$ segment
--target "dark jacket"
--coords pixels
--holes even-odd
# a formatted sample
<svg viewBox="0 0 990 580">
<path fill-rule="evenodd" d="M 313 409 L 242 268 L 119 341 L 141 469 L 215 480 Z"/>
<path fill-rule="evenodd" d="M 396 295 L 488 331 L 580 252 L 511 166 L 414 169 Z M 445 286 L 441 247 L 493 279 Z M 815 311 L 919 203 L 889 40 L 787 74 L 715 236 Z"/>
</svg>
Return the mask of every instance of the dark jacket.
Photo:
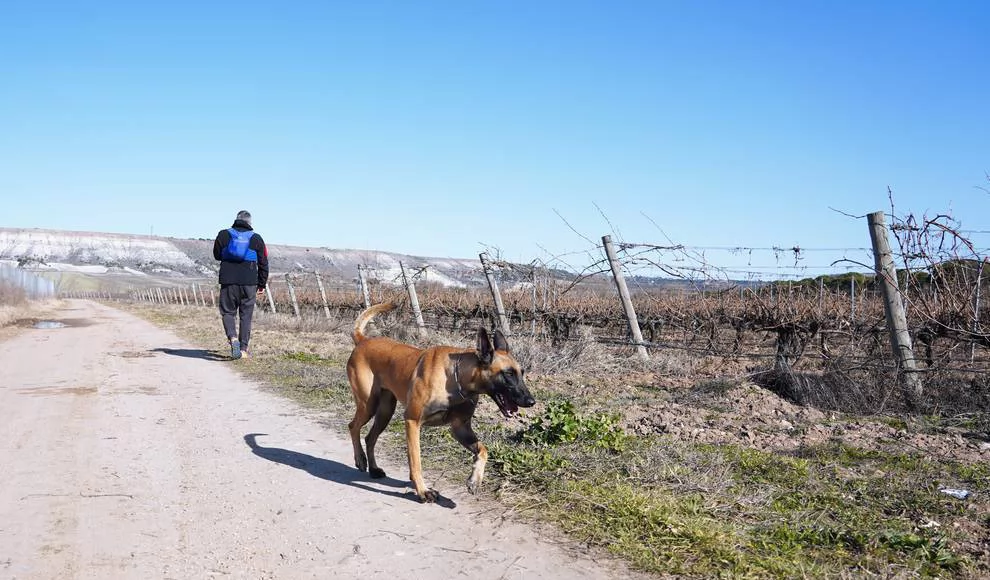
<svg viewBox="0 0 990 580">
<path fill-rule="evenodd" d="M 230 241 L 231 236 L 229 230 L 225 229 L 219 232 L 216 238 L 213 251 L 215 259 L 221 261 L 219 275 L 219 284 L 224 285 L 234 284 L 239 285 L 256 285 L 263 290 L 266 286 L 269 273 L 268 253 L 265 243 L 260 235 L 256 233 L 250 239 L 249 248 L 255 250 L 258 258 L 257 262 L 234 262 L 222 260 L 222 251 Z M 250 225 L 242 220 L 236 220 L 232 226 L 236 231 L 253 231 Z"/>
</svg>

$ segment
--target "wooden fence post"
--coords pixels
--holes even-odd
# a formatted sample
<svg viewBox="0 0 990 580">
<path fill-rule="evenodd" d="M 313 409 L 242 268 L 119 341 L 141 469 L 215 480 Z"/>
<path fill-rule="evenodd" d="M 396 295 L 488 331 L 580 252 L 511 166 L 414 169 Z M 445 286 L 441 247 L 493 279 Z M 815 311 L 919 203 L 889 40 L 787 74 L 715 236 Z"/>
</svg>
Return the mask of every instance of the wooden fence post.
<svg viewBox="0 0 990 580">
<path fill-rule="evenodd" d="M 632 337 L 636 345 L 637 354 L 641 360 L 646 361 L 649 357 L 644 343 L 636 314 L 621 269 L 610 235 L 604 235 L 602 240 L 609 263 L 620 297 Z"/>
<path fill-rule="evenodd" d="M 850 291 L 851 313 L 851 321 L 854 325 L 856 316 L 856 288 L 855 277 L 850 277 Z"/>
<path fill-rule="evenodd" d="M 980 330 L 980 310 L 981 294 L 982 278 L 986 257 L 979 264 L 977 272 L 975 293 L 974 302 L 974 314 L 972 332 L 976 335 Z M 974 340 L 970 347 L 970 363 L 973 363 L 975 356 L 976 343 Z"/>
<path fill-rule="evenodd" d="M 403 281 L 406 287 L 410 301 L 410 305 L 413 312 L 418 329 L 421 336 L 425 331 L 425 325 L 419 303 L 414 283 L 411 277 L 407 275 L 405 265 L 401 262 L 399 262 L 400 269 Z"/>
<path fill-rule="evenodd" d="M 371 305 L 371 301 L 370 294 L 365 274 L 365 267 L 359 264 L 358 267 L 358 275 L 360 287 L 362 293 L 364 304 L 364 308 L 368 309 Z"/>
<path fill-rule="evenodd" d="M 909 406 L 914 407 L 923 393 L 921 378 L 916 369 L 911 339 L 908 329 L 904 305 L 899 292 L 896 271 L 888 240 L 884 213 L 880 211 L 868 214 L 868 221 L 875 259 L 876 277 L 880 283 L 884 301 L 887 325 L 894 357 L 898 360 L 899 376 L 906 388 L 907 402 Z"/>
<path fill-rule="evenodd" d="M 156 288 L 160 304 L 167 304 L 167 302 L 161 288 L 159 287 L 157 288 Z"/>
<path fill-rule="evenodd" d="M 214 291 L 214 290 L 211 286 L 210 290 L 210 294 L 211 304 L 212 307 L 216 307 L 216 301 Z"/>
<path fill-rule="evenodd" d="M 273 314 L 277 313 L 275 300 L 274 302 L 273 289 L 271 283 L 273 280 L 270 279 L 266 287 L 265 292 L 266 298 L 270 308 L 270 312 Z"/>
<path fill-rule="evenodd" d="M 330 312 L 327 297 L 323 283 L 320 275 L 318 271 L 314 271 L 316 279 L 322 302 L 324 312 L 327 320 L 331 319 L 330 318 Z"/>
<path fill-rule="evenodd" d="M 500 330 L 507 336 L 511 334 L 498 285 L 487 259 L 487 254 L 484 252 L 478 255 L 491 292 L 496 310 L 498 325 Z"/>
<path fill-rule="evenodd" d="M 532 286 L 531 291 L 532 311 L 531 332 L 531 336 L 535 339 L 537 324 L 536 322 L 537 318 L 537 288 L 536 290 L 537 281 L 536 268 L 534 267 L 532 271 L 531 278 Z"/>
<path fill-rule="evenodd" d="M 299 308 L 293 284 L 289 273 L 285 273 L 285 278 L 287 283 L 290 299 L 294 314 L 294 316 L 298 318 L 300 315 Z"/>
</svg>

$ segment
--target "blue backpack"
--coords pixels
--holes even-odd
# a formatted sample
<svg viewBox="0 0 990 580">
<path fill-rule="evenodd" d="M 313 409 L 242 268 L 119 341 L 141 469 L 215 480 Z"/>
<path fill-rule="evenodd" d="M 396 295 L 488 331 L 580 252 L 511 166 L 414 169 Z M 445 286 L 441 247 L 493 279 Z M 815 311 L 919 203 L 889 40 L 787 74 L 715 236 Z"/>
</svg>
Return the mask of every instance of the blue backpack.
<svg viewBox="0 0 990 580">
<path fill-rule="evenodd" d="M 257 252 L 249 247 L 250 241 L 254 234 L 254 231 L 240 231 L 234 228 L 227 229 L 230 234 L 230 239 L 226 247 L 222 250 L 221 255 L 222 259 L 226 261 L 239 262 L 257 262 Z"/>
</svg>

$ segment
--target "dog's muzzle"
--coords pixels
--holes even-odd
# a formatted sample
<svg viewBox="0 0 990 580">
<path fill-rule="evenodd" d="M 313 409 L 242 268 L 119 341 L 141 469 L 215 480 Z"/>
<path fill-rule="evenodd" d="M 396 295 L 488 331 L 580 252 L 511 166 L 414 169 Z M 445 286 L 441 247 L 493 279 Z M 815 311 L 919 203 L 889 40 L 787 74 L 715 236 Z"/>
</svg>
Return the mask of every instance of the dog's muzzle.
<svg viewBox="0 0 990 580">
<path fill-rule="evenodd" d="M 500 376 L 497 380 L 493 381 L 490 395 L 495 402 L 503 416 L 510 418 L 516 415 L 520 407 L 532 407 L 536 402 L 528 390 L 523 380 L 519 377 L 514 376 L 507 379 Z"/>
</svg>

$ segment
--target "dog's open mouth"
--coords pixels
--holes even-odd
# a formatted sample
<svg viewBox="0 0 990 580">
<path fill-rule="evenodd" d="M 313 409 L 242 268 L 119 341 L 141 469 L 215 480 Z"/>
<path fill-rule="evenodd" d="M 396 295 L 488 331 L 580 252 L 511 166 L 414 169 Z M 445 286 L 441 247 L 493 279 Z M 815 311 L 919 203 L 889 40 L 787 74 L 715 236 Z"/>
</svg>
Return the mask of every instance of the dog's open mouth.
<svg viewBox="0 0 990 580">
<path fill-rule="evenodd" d="M 500 392 L 495 392 L 491 395 L 502 414 L 507 418 L 513 418 L 518 412 L 519 408 L 517 404 Z"/>
</svg>

